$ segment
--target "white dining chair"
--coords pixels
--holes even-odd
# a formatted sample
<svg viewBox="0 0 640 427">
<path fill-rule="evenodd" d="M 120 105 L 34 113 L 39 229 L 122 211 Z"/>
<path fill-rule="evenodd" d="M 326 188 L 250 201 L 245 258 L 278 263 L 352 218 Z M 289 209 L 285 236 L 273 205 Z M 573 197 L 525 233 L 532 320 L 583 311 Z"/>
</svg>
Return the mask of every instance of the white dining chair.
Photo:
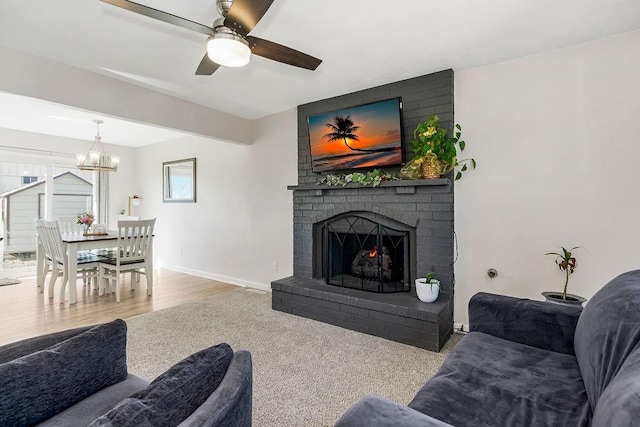
<svg viewBox="0 0 640 427">
<path fill-rule="evenodd" d="M 134 283 L 138 281 L 140 273 L 146 275 L 147 289 L 147 295 L 152 295 L 153 283 L 152 237 L 156 218 L 146 220 L 118 221 L 118 236 L 115 257 L 106 257 L 100 262 L 99 275 L 100 296 L 110 287 L 109 292 L 115 292 L 116 302 L 120 302 L 120 273 L 131 272 L 131 285 L 135 290 Z"/>
<path fill-rule="evenodd" d="M 50 241 L 44 220 L 36 220 L 35 223 L 37 236 L 43 253 L 43 265 L 44 269 L 43 273 L 45 277 L 44 281 L 46 281 L 46 275 L 50 272 L 54 272 L 54 259 Z M 53 286 L 59 274 L 52 274 L 51 280 L 49 284 L 49 294 L 53 295 Z M 41 292 L 44 292 L 44 289 L 40 289 Z"/>
<path fill-rule="evenodd" d="M 62 283 L 60 289 L 60 297 L 61 303 L 64 302 L 64 293 L 69 279 L 67 273 L 67 262 L 68 258 L 64 242 L 63 242 L 58 223 L 57 221 L 44 221 L 45 241 L 44 247 L 46 253 L 48 245 L 51 256 L 51 265 L 53 272 L 49 284 L 49 298 L 53 298 L 54 294 L 54 285 L 57 277 L 62 276 Z M 77 276 L 74 278 L 82 278 L 85 286 L 91 278 L 98 278 L 101 257 L 97 256 L 89 251 L 80 251 L 77 255 Z"/>
<path fill-rule="evenodd" d="M 73 233 L 71 232 L 82 233 L 83 231 L 83 225 L 77 223 L 77 218 L 69 216 L 63 216 L 58 218 L 59 230 L 63 233 Z"/>
</svg>

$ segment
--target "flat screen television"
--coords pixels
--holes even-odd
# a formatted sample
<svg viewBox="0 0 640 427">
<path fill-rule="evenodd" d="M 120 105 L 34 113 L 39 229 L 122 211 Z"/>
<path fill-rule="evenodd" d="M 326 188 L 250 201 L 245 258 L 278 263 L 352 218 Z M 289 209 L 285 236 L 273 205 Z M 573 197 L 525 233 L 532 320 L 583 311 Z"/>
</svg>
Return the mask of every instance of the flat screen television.
<svg viewBox="0 0 640 427">
<path fill-rule="evenodd" d="M 402 102 L 400 97 L 315 115 L 307 117 L 311 152 L 312 170 L 317 173 L 327 171 L 385 167 L 403 164 Z"/>
</svg>

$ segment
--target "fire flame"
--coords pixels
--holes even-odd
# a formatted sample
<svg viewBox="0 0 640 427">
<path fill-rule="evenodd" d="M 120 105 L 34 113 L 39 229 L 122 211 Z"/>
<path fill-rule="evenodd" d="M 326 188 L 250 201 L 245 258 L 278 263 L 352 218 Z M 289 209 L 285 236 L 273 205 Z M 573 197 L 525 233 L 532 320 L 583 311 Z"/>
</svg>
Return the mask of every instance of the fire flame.
<svg viewBox="0 0 640 427">
<path fill-rule="evenodd" d="M 374 245 L 372 250 L 368 253 L 368 256 L 374 258 L 372 257 L 376 257 L 378 253 L 376 245 Z"/>
</svg>

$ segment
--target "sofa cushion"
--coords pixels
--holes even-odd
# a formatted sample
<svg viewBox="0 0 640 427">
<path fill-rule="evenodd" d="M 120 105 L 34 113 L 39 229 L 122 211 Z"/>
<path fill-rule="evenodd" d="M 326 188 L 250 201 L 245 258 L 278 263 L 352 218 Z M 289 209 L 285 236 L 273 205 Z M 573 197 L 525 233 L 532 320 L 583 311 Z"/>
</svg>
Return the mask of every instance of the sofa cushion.
<svg viewBox="0 0 640 427">
<path fill-rule="evenodd" d="M 626 360 L 632 353 L 640 351 L 640 270 L 636 270 L 621 275 L 615 278 L 596 293 L 587 304 L 578 322 L 574 342 L 576 356 L 582 372 L 588 397 L 593 408 L 597 407 L 601 396 L 606 388 L 618 374 Z"/>
<path fill-rule="evenodd" d="M 112 322 L 94 327 L 50 347 L 5 363 L 0 366 L 0 425 L 30 425 L 48 419 L 102 389 L 123 380 L 127 377 L 126 357 L 126 323 L 119 319 Z"/>
<path fill-rule="evenodd" d="M 435 418 L 453 425 L 496 426 L 504 425 L 535 426 L 551 425 L 574 426 L 588 425 L 591 413 L 578 365 L 574 356 L 541 349 L 509 341 L 479 332 L 470 332 L 453 349 L 436 375 L 424 385 L 408 406 Z"/>
<path fill-rule="evenodd" d="M 144 389 L 149 385 L 149 381 L 131 374 L 129 374 L 125 380 L 117 383 L 98 391 L 90 396 L 58 414 L 38 424 L 38 427 L 54 427 L 85 426 L 111 409 L 121 401 L 134 393 Z"/>
<path fill-rule="evenodd" d="M 199 407 L 220 384 L 228 368 L 233 355 L 233 351 L 228 344 L 224 343 L 200 351 L 182 360 L 154 380 L 146 389 L 136 393 L 125 399 L 104 415 L 91 423 L 90 427 L 103 426 L 176 426 L 185 419 Z"/>
<path fill-rule="evenodd" d="M 4 345 L 0 349 L 0 363 L 4 363 L 35 352 L 45 349 L 88 330 L 96 326 L 96 325 L 66 330 L 39 336 Z"/>
<path fill-rule="evenodd" d="M 362 399 L 350 407 L 335 424 L 334 427 L 445 427 L 451 427 L 450 425 L 427 415 L 405 406 L 396 403 L 385 398 L 370 395 Z"/>
</svg>

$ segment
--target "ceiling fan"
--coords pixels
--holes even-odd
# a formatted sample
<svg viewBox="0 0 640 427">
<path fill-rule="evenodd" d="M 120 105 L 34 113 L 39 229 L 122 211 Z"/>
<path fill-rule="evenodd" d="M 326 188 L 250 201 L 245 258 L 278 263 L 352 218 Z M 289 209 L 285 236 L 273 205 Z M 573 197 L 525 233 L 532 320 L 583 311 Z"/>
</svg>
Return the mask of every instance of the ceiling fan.
<svg viewBox="0 0 640 427">
<path fill-rule="evenodd" d="M 272 4 L 274 0 L 216 0 L 217 9 L 222 16 L 214 21 L 211 27 L 143 5 L 127 0 L 100 0 L 106 3 L 155 19 L 208 35 L 207 44 L 207 50 L 196 71 L 195 75 L 212 75 L 220 66 L 239 67 L 247 64 L 252 53 L 256 55 L 290 65 L 311 70 L 315 70 L 322 61 L 314 57 L 282 45 L 273 42 L 248 35 Z"/>
</svg>

